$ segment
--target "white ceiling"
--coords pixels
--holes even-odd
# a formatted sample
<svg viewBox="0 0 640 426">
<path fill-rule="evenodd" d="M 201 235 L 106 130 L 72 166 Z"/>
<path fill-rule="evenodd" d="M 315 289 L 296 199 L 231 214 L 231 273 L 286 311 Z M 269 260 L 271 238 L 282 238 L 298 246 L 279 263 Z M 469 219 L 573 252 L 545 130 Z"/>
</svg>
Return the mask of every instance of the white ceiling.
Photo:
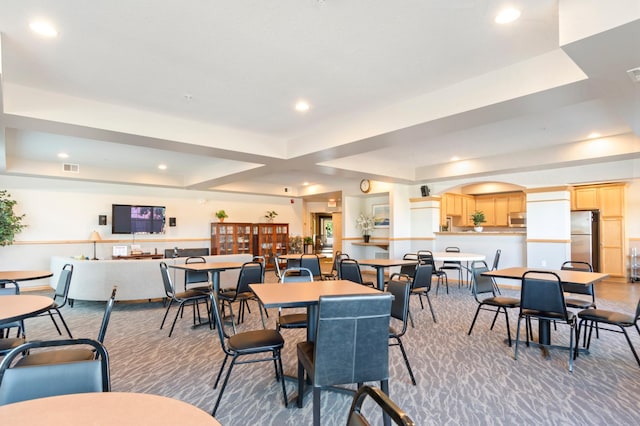
<svg viewBox="0 0 640 426">
<path fill-rule="evenodd" d="M 523 10 L 520 20 L 501 27 L 492 22 L 502 0 L 294 0 L 182 1 L 88 2 L 79 0 L 35 1 L 4 1 L 0 15 L 2 92 L 2 173 L 186 188 L 286 195 L 327 193 L 356 185 L 364 177 L 390 182 L 419 183 L 492 174 L 511 168 L 504 156 L 519 157 L 523 168 L 585 161 L 594 155 L 579 149 L 592 131 L 605 137 L 619 135 L 627 142 L 621 151 L 603 152 L 589 162 L 640 156 L 640 88 L 624 72 L 640 65 L 640 0 L 619 0 L 618 10 L 610 10 L 611 3 L 597 0 L 513 0 Z M 47 19 L 60 31 L 58 37 L 46 40 L 32 33 L 27 25 L 36 18 Z M 64 173 L 57 152 L 69 153 L 68 163 L 80 164 L 80 173 Z M 453 156 L 476 164 L 465 171 L 455 171 L 450 162 Z M 313 106 L 305 115 L 295 112 L 292 105 L 303 98 Z M 157 170 L 160 163 L 168 165 L 165 171 Z"/>
</svg>

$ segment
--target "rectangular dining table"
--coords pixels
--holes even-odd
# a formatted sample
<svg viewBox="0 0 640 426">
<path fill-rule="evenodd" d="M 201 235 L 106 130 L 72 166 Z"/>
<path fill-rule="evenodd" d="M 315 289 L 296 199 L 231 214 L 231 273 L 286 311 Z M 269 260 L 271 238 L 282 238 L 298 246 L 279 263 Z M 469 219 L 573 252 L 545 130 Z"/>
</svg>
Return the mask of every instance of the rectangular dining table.
<svg viewBox="0 0 640 426">
<path fill-rule="evenodd" d="M 310 342 L 315 340 L 315 333 L 317 318 L 317 308 L 320 296 L 335 295 L 378 294 L 379 291 L 370 287 L 347 280 L 328 280 L 326 281 L 298 282 L 290 283 L 266 283 L 250 284 L 250 288 L 258 298 L 265 308 L 286 308 L 305 307 L 307 310 L 307 338 Z"/>
<path fill-rule="evenodd" d="M 482 273 L 483 276 L 488 276 L 498 278 L 514 279 L 521 280 L 524 273 L 531 271 L 552 272 L 558 275 L 562 283 L 584 285 L 592 285 L 601 280 L 607 278 L 610 274 L 595 272 L 589 272 L 565 270 L 556 270 L 540 268 L 520 267 L 513 267 L 509 268 L 499 269 Z M 539 340 L 539 344 L 546 346 L 551 346 L 551 334 L 550 321 L 546 320 L 538 320 Z M 536 278 L 534 274 L 530 278 Z"/>
<path fill-rule="evenodd" d="M 376 271 L 377 281 L 376 283 L 378 290 L 384 290 L 385 279 L 384 278 L 384 269 L 390 267 L 409 265 L 414 265 L 419 262 L 416 260 L 394 259 L 366 259 L 362 260 L 357 260 L 359 265 L 375 267 Z"/>
<path fill-rule="evenodd" d="M 194 263 L 182 264 L 168 265 L 169 268 L 179 269 L 187 271 L 198 272 L 209 272 L 211 279 L 213 289 L 216 295 L 219 291 L 220 287 L 220 272 L 222 271 L 236 269 L 241 269 L 244 263 L 242 262 L 208 262 L 204 263 Z"/>
</svg>

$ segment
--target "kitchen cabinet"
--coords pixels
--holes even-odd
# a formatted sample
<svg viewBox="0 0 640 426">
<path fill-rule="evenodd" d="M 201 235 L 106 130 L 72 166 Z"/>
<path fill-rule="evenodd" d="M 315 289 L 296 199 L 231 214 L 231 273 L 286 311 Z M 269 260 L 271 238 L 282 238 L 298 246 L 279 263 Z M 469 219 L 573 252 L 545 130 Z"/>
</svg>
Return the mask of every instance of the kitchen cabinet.
<svg viewBox="0 0 640 426">
<path fill-rule="evenodd" d="M 572 210 L 584 210 L 599 209 L 600 205 L 599 198 L 599 187 L 582 187 L 574 189 L 572 199 Z"/>
<path fill-rule="evenodd" d="M 515 213 L 526 212 L 526 197 L 524 193 L 514 194 L 508 195 L 508 213 Z"/>
<path fill-rule="evenodd" d="M 486 222 L 481 224 L 481 226 L 495 226 L 495 200 L 493 196 L 475 196 L 475 211 L 481 211 L 484 213 Z"/>
<path fill-rule="evenodd" d="M 474 225 L 470 217 L 474 211 L 484 211 L 486 222 L 481 225 L 486 226 L 507 227 L 509 214 L 513 212 L 522 212 L 526 211 L 526 197 L 523 193 L 519 192 L 517 193 L 491 194 L 474 196 L 461 194 L 446 193 L 442 195 L 441 202 L 441 224 L 446 225 L 446 216 L 452 216 L 454 226 L 466 227 Z"/>
<path fill-rule="evenodd" d="M 211 223 L 211 255 L 246 254 L 252 254 L 252 244 L 251 223 Z"/>
<path fill-rule="evenodd" d="M 509 200 L 508 196 L 496 196 L 494 200 L 494 226 L 508 226 L 508 214 L 509 213 L 508 206 L 508 202 Z"/>
</svg>

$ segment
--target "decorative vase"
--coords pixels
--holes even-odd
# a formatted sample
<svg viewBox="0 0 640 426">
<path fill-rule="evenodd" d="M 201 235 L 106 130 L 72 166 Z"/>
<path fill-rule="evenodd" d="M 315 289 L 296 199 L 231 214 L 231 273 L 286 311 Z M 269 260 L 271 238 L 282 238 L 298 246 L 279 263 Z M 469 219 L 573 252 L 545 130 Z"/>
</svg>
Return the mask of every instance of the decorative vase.
<svg viewBox="0 0 640 426">
<path fill-rule="evenodd" d="M 220 218 L 218 219 L 220 223 L 223 223 L 225 219 L 226 218 Z"/>
<path fill-rule="evenodd" d="M 475 232 L 481 232 L 483 231 L 483 227 L 481 226 L 475 226 L 474 229 Z"/>
<path fill-rule="evenodd" d="M 365 243 L 369 243 L 370 239 L 370 235 L 363 235 L 364 241 Z"/>
</svg>

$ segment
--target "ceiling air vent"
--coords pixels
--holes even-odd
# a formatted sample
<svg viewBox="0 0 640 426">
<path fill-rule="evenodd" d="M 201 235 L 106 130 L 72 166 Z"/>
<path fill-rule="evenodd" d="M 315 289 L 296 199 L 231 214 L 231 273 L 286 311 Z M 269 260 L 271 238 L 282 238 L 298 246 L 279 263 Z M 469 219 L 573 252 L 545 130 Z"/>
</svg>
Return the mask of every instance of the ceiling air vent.
<svg viewBox="0 0 640 426">
<path fill-rule="evenodd" d="M 66 172 L 75 173 L 79 173 L 79 164 L 65 163 L 63 163 L 63 171 Z"/>
<path fill-rule="evenodd" d="M 627 73 L 633 82 L 638 83 L 640 83 L 640 67 L 632 69 L 631 69 L 627 71 Z"/>
</svg>

